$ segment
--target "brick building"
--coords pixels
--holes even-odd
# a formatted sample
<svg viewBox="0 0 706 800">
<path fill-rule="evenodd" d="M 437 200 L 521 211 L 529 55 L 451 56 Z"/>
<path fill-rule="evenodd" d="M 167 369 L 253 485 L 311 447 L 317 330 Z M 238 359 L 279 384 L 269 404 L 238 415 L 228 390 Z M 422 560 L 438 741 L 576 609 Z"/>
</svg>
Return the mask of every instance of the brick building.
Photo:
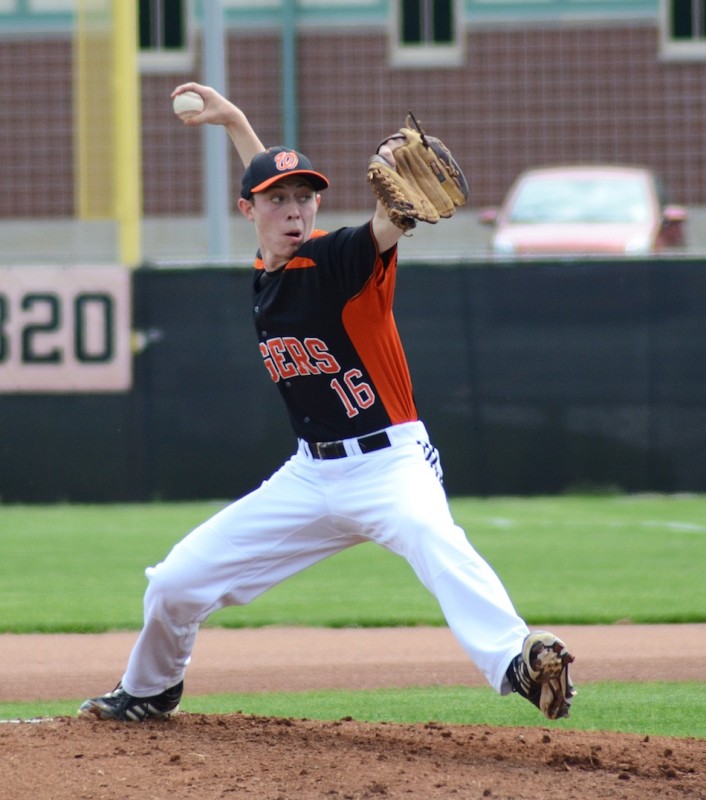
<svg viewBox="0 0 706 800">
<path fill-rule="evenodd" d="M 357 209 L 370 203 L 362 174 L 368 155 L 382 135 L 398 127 L 409 107 L 453 148 L 471 182 L 473 207 L 497 202 L 516 173 L 528 165 L 561 161 L 644 163 L 661 173 L 675 202 L 706 206 L 706 39 L 697 1 L 657 0 L 285 0 L 224 0 L 228 94 L 247 111 L 266 144 L 280 143 L 285 130 L 297 132 L 294 143 L 327 172 L 336 188 L 327 201 L 329 210 Z M 72 94 L 74 0 L 4 0 L 0 4 L 0 71 L 2 75 L 3 123 L 0 129 L 0 218 L 61 218 L 75 215 L 75 145 Z M 202 2 L 185 0 L 157 3 L 141 0 L 141 54 L 143 205 L 147 217 L 203 214 L 201 139 L 174 122 L 168 98 L 174 84 L 202 77 Z M 239 180 L 240 164 L 232 163 L 233 181 Z M 175 184 L 174 164 L 186 169 Z M 285 108 L 293 109 L 297 119 L 284 120 Z"/>
</svg>

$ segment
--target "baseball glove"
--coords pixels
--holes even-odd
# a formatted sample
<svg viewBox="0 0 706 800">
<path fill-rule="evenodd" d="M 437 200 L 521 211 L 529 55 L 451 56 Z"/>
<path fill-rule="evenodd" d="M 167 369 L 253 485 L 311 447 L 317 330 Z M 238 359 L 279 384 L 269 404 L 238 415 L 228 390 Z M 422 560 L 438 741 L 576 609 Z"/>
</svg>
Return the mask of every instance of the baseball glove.
<svg viewBox="0 0 706 800">
<path fill-rule="evenodd" d="M 458 164 L 449 150 L 439 139 L 425 135 L 411 111 L 406 118 L 406 126 L 383 141 L 368 163 L 367 178 L 372 190 L 385 208 L 391 221 L 399 228 L 406 232 L 414 228 L 417 221 L 435 223 L 454 214 L 457 207 L 464 205 L 468 197 L 468 187 L 467 182 Z M 387 158 L 381 155 L 381 147 L 390 140 L 397 140 L 403 143 L 393 149 Z"/>
</svg>

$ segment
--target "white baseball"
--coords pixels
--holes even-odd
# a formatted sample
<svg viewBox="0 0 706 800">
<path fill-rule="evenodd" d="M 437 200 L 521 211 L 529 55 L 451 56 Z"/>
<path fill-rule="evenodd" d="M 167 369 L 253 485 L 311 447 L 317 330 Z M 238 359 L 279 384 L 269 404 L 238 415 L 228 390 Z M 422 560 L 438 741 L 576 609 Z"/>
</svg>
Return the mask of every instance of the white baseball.
<svg viewBox="0 0 706 800">
<path fill-rule="evenodd" d="M 185 120 L 198 114 L 204 110 L 204 100 L 197 92 L 191 91 L 186 91 L 176 96 L 173 100 L 173 108 L 174 112 L 180 119 Z"/>
<path fill-rule="evenodd" d="M 395 167 L 395 161 L 392 149 L 388 143 L 383 143 L 378 149 L 378 155 L 382 157 L 391 167 Z"/>
</svg>

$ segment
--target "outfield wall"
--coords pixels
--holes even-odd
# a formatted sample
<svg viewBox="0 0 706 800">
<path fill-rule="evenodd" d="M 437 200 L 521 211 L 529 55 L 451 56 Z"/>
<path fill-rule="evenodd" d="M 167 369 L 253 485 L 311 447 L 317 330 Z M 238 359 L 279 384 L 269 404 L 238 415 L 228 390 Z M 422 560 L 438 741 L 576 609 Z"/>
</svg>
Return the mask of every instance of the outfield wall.
<svg viewBox="0 0 706 800">
<path fill-rule="evenodd" d="M 706 492 L 706 267 L 697 260 L 664 260 L 647 262 L 537 263 L 519 266 L 415 265 L 400 269 L 395 315 L 408 353 L 419 408 L 442 455 L 447 489 L 451 495 L 537 494 L 612 487 L 627 491 Z M 127 391 L 76 394 L 13 392 L 0 394 L 0 499 L 4 502 L 173 500 L 235 497 L 257 486 L 295 446 L 279 397 L 261 363 L 249 314 L 250 270 L 201 267 L 197 269 L 140 269 L 132 275 L 133 340 L 138 344 L 132 365 L 132 388 Z M 37 353 L 43 339 L 34 337 Z"/>
</svg>

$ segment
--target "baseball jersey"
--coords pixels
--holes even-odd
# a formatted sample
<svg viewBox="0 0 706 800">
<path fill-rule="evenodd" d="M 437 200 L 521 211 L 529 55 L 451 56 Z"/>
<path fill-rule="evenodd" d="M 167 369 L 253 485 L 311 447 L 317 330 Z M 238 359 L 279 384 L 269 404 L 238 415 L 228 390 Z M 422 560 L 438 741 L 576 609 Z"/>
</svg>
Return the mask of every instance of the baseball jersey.
<svg viewBox="0 0 706 800">
<path fill-rule="evenodd" d="M 397 263 L 397 247 L 380 254 L 369 222 L 362 226 L 345 228 L 329 233 L 317 230 L 298 250 L 292 260 L 275 272 L 267 272 L 258 253 L 253 281 L 253 311 L 260 352 L 269 375 L 277 385 L 289 413 L 290 422 L 297 436 L 311 443 L 359 437 L 395 424 L 418 420 L 407 363 L 392 312 Z"/>
</svg>

